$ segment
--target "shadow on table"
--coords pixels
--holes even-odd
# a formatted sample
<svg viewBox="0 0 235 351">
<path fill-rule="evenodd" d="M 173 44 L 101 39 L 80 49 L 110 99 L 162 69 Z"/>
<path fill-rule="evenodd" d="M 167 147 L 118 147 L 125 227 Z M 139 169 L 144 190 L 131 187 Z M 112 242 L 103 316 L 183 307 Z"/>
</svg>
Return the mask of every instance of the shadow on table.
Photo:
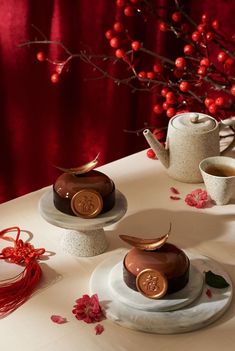
<svg viewBox="0 0 235 351">
<path fill-rule="evenodd" d="M 34 293 L 32 294 L 36 294 L 56 283 L 58 281 L 62 279 L 62 276 L 55 271 L 47 264 L 45 262 L 49 260 L 51 256 L 53 256 L 57 253 L 50 251 L 47 250 L 42 256 L 40 256 L 39 264 L 42 270 L 42 275 L 39 283 Z M 21 233 L 25 236 L 22 240 L 26 243 L 30 243 L 33 247 L 33 237 L 34 237 L 33 233 L 27 230 L 23 229 L 22 228 Z"/>
<path fill-rule="evenodd" d="M 46 289 L 50 287 L 62 279 L 62 275 L 57 272 L 54 270 L 47 264 L 43 262 L 44 263 L 40 263 L 40 266 L 42 270 L 42 276 L 38 286 L 35 292 L 35 294 L 39 293 Z"/>
<path fill-rule="evenodd" d="M 217 215 L 198 212 L 176 211 L 178 212 L 162 209 L 149 209 L 124 217 L 117 225 L 113 231 L 106 231 L 107 237 L 109 241 L 109 251 L 122 247 L 130 247 L 119 238 L 120 234 L 149 238 L 160 237 L 168 232 L 170 224 L 172 225 L 169 241 L 179 246 L 184 249 L 189 247 L 191 248 L 196 246 L 203 242 L 213 240 L 225 234 L 227 225 L 231 222 L 235 220 L 235 214 L 225 215 Z"/>
</svg>

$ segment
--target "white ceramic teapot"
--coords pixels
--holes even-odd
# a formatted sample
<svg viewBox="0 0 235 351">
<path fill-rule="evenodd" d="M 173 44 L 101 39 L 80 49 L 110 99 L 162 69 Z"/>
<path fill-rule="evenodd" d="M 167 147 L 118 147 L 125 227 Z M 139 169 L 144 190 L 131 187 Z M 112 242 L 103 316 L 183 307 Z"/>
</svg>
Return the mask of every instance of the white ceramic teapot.
<svg viewBox="0 0 235 351">
<path fill-rule="evenodd" d="M 182 182 L 193 183 L 203 182 L 199 167 L 199 163 L 204 159 L 211 156 L 216 156 L 220 155 L 220 137 L 219 135 L 221 123 L 218 123 L 213 117 L 200 113 L 182 113 L 172 118 L 169 123 L 165 149 L 147 128 L 143 133 L 147 141 L 156 154 L 158 158 L 166 168 L 169 175 L 173 178 Z M 229 146 L 223 151 L 223 153 L 229 149 L 231 149 L 235 143 L 235 136 Z M 234 120 L 226 120 L 226 125 L 234 125 Z"/>
</svg>

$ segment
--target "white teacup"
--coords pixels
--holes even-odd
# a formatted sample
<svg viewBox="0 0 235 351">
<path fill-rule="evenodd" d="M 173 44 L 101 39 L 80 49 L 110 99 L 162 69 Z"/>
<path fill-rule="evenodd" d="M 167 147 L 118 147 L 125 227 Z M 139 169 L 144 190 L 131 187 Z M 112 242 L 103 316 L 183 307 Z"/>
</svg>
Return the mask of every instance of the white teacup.
<svg viewBox="0 0 235 351">
<path fill-rule="evenodd" d="M 222 156 L 216 156 L 214 157 L 210 157 L 205 159 L 200 162 L 199 166 L 205 185 L 206 189 L 212 200 L 214 200 L 217 205 L 224 205 L 228 203 L 235 193 L 235 158 Z"/>
</svg>

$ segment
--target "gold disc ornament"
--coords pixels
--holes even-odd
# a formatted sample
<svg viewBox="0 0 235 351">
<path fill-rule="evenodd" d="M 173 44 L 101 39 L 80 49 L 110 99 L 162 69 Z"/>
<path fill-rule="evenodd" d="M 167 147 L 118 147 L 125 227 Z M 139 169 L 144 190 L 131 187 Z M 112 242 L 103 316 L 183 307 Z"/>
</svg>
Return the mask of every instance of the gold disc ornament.
<svg viewBox="0 0 235 351">
<path fill-rule="evenodd" d="M 102 211 L 103 207 L 103 200 L 101 196 L 96 190 L 90 189 L 84 189 L 79 191 L 72 197 L 71 202 L 71 208 L 75 215 L 78 216 L 85 218 L 93 218 L 95 217 Z"/>
<path fill-rule="evenodd" d="M 163 274 L 156 270 L 152 269 L 145 269 L 138 274 L 136 278 L 136 284 L 137 288 L 140 293 L 148 298 L 154 299 L 158 299 L 162 297 L 166 294 L 168 286 L 168 283 L 166 278 Z"/>
</svg>

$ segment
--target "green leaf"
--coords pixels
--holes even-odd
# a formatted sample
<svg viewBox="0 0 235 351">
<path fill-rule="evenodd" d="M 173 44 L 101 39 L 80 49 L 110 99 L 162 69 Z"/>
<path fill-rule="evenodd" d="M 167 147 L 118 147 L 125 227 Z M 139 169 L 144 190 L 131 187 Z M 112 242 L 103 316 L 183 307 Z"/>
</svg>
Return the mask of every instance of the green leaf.
<svg viewBox="0 0 235 351">
<path fill-rule="evenodd" d="M 211 271 L 207 271 L 206 273 L 205 271 L 205 280 L 208 285 L 215 288 L 221 289 L 225 288 L 229 286 L 228 282 L 221 276 L 216 274 Z"/>
</svg>

